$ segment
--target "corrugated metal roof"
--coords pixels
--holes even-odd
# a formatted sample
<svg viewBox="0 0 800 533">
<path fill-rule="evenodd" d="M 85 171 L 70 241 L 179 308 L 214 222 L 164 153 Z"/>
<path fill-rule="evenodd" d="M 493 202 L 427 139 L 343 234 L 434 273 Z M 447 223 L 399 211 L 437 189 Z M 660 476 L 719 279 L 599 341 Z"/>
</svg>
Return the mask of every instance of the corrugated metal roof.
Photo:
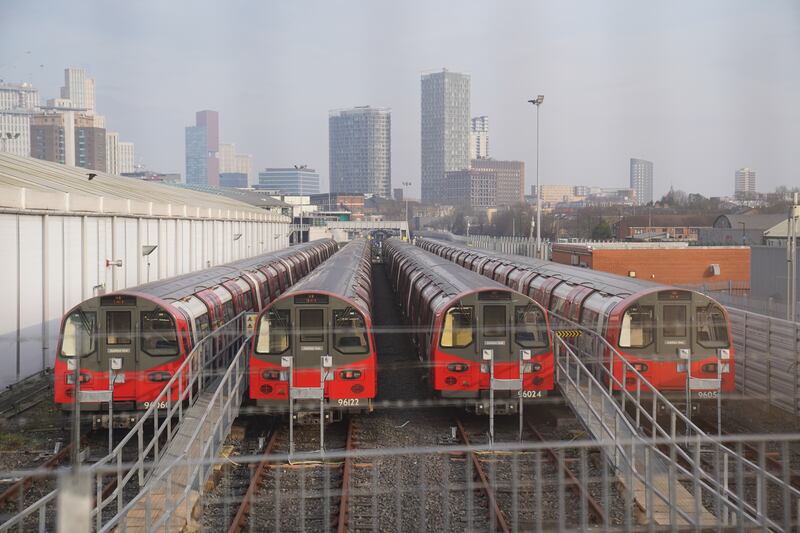
<svg viewBox="0 0 800 533">
<path fill-rule="evenodd" d="M 266 211 L 228 197 L 174 187 L 163 184 L 132 179 L 77 167 L 71 167 L 27 157 L 22 157 L 0 152 L 0 208 L 24 210 L 45 210 L 65 212 L 139 216 L 152 216 L 182 218 L 289 221 L 287 217 Z M 88 180 L 88 173 L 97 174 L 92 180 Z"/>
</svg>

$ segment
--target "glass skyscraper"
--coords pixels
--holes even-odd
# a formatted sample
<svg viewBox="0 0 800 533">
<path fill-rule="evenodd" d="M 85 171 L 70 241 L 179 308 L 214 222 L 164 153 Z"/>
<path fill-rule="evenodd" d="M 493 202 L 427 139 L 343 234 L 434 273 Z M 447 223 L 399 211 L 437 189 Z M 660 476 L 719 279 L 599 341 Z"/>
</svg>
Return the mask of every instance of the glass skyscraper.
<svg viewBox="0 0 800 533">
<path fill-rule="evenodd" d="M 440 72 L 423 75 L 421 79 L 421 193 L 423 202 L 439 202 L 443 199 L 445 172 L 468 169 L 470 165 L 470 75 L 450 72 L 445 69 Z"/>
<path fill-rule="evenodd" d="M 219 186 L 219 160 L 217 156 L 219 149 L 219 117 L 216 111 L 205 110 L 196 113 L 196 126 L 187 126 L 185 130 L 186 170 L 186 183 L 202 185 Z"/>
<path fill-rule="evenodd" d="M 374 194 L 389 199 L 391 192 L 391 117 L 389 109 L 365 106 L 341 110 L 331 111 L 329 117 L 329 168 L 331 192 Z"/>
</svg>

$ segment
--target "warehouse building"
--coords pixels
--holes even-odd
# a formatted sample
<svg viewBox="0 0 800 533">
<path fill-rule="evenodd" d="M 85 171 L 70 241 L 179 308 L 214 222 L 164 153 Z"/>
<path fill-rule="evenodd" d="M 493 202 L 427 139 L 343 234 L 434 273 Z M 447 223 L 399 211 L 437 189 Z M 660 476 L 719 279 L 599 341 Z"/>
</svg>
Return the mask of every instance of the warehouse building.
<svg viewBox="0 0 800 533">
<path fill-rule="evenodd" d="M 61 319 L 66 310 L 91 296 L 198 270 L 286 247 L 290 230 L 290 218 L 228 197 L 100 173 L 91 178 L 87 170 L 9 154 L 0 154 L 0 248 L 4 257 L 0 264 L 0 293 L 3 299 L 3 311 L 0 318 L 0 387 L 52 367 Z"/>
</svg>

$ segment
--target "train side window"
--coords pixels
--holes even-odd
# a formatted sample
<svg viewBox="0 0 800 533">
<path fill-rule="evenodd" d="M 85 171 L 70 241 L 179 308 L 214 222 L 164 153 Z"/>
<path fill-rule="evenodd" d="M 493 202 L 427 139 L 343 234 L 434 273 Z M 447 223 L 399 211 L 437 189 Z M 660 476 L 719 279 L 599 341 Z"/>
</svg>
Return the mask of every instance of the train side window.
<svg viewBox="0 0 800 533">
<path fill-rule="evenodd" d="M 228 322 L 228 321 L 232 320 L 235 315 L 233 304 L 231 299 L 227 301 L 222 304 L 223 312 L 224 322 Z"/>
<path fill-rule="evenodd" d="M 321 309 L 303 309 L 299 311 L 300 342 L 322 342 L 324 339 L 324 311 Z"/>
<path fill-rule="evenodd" d="M 271 309 L 261 317 L 258 329 L 258 337 L 256 345 L 256 352 L 260 354 L 271 355 L 281 354 L 287 351 L 290 346 L 290 333 L 291 329 L 290 314 L 288 310 L 277 310 Z"/>
<path fill-rule="evenodd" d="M 130 311 L 106 311 L 106 343 L 109 345 L 127 345 L 131 344 L 132 331 L 131 330 L 131 315 Z"/>
<path fill-rule="evenodd" d="M 664 305 L 662 310 L 663 316 L 663 333 L 664 337 L 679 338 L 686 337 L 687 333 L 687 307 L 684 305 Z"/>
<path fill-rule="evenodd" d="M 696 336 L 698 344 L 707 348 L 725 348 L 729 347 L 729 342 L 727 324 L 724 314 L 721 308 L 713 304 L 711 304 L 704 308 L 697 308 L 695 313 L 696 321 Z"/>
<path fill-rule="evenodd" d="M 642 348 L 650 345 L 653 341 L 653 332 L 655 324 L 653 306 L 639 306 L 627 309 L 623 315 L 619 343 L 619 346 L 623 348 Z"/>
<path fill-rule="evenodd" d="M 516 343 L 525 348 L 543 348 L 548 346 L 548 338 L 546 328 L 546 323 L 543 312 L 537 307 L 532 306 L 517 306 L 515 309 L 515 317 L 514 338 Z"/>
<path fill-rule="evenodd" d="M 162 310 L 156 310 L 149 312 L 140 312 L 142 343 L 142 350 L 149 355 L 154 356 L 173 356 L 178 354 L 178 350 L 177 333 L 174 320 L 168 313 Z"/>
<path fill-rule="evenodd" d="M 95 351 L 95 341 L 97 325 L 95 312 L 86 312 L 76 311 L 69 315 L 65 323 L 63 335 L 61 353 L 62 357 L 81 357 L 89 355 Z"/>
<path fill-rule="evenodd" d="M 334 311 L 333 315 L 334 323 L 333 339 L 335 349 L 341 353 L 350 354 L 363 354 L 368 353 L 369 349 L 364 318 L 361 314 L 354 310 L 349 310 L 345 315 L 345 311 Z"/>
<path fill-rule="evenodd" d="M 444 318 L 444 325 L 442 329 L 440 345 L 446 348 L 464 348 L 472 344 L 474 335 L 473 332 L 473 307 L 454 306 L 449 309 Z"/>
<path fill-rule="evenodd" d="M 506 310 L 505 306 L 491 305 L 483 305 L 483 335 L 486 337 L 504 337 L 506 334 Z"/>
<path fill-rule="evenodd" d="M 252 310 L 253 308 L 253 300 L 251 296 L 251 289 L 249 289 L 243 293 L 243 298 L 244 302 L 245 310 Z"/>
<path fill-rule="evenodd" d="M 206 337 L 210 331 L 208 315 L 205 314 L 195 320 L 195 325 L 198 336 L 198 339 L 202 339 Z"/>
</svg>

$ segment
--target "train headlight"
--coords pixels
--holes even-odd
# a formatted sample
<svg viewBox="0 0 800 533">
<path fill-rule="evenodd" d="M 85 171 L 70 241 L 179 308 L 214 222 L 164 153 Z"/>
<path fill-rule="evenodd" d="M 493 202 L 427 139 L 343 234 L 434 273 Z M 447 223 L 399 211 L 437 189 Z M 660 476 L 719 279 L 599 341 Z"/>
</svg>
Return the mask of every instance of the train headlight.
<svg viewBox="0 0 800 533">
<path fill-rule="evenodd" d="M 65 383 L 71 385 L 75 385 L 75 377 L 74 373 L 69 373 L 65 375 Z M 91 378 L 88 374 L 84 373 L 80 373 L 80 377 L 79 379 L 81 384 L 89 382 Z"/>
<path fill-rule="evenodd" d="M 357 379 L 361 378 L 362 374 L 361 370 L 343 370 L 339 372 L 340 379 L 350 380 Z"/>
<path fill-rule="evenodd" d="M 266 380 L 279 380 L 281 377 L 281 372 L 277 370 L 267 370 L 262 372 L 262 378 Z"/>
<path fill-rule="evenodd" d="M 541 371 L 542 367 L 543 366 L 539 363 L 523 363 L 522 370 L 523 373 L 535 373 Z"/>
<path fill-rule="evenodd" d="M 646 372 L 649 368 L 647 364 L 643 363 L 633 362 L 635 363 L 632 363 L 633 368 L 640 373 L 642 373 Z"/>
<path fill-rule="evenodd" d="M 464 372 L 468 370 L 468 365 L 464 363 L 451 363 L 447 365 L 447 369 L 452 372 Z"/>
<path fill-rule="evenodd" d="M 163 382 L 167 381 L 171 378 L 171 374 L 166 371 L 159 371 L 153 372 L 148 374 L 148 380 L 152 382 Z"/>
</svg>

